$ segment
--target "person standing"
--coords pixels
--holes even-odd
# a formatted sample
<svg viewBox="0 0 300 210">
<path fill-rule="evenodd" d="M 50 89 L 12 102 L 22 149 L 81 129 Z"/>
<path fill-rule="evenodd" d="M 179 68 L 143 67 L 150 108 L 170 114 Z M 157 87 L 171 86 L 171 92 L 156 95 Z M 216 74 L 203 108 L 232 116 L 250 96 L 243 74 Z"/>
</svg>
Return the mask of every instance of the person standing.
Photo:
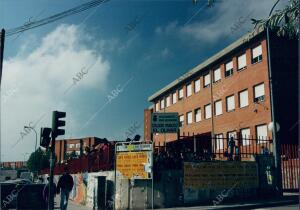
<svg viewBox="0 0 300 210">
<path fill-rule="evenodd" d="M 60 193 L 61 195 L 60 206 L 61 210 L 66 210 L 67 208 L 69 197 L 70 192 L 72 189 L 74 184 L 72 176 L 69 173 L 68 168 L 64 168 L 64 173 L 59 179 L 57 186 L 57 193 Z"/>
<path fill-rule="evenodd" d="M 46 203 L 48 203 L 49 188 L 50 182 L 49 184 L 49 179 L 51 178 L 47 177 L 47 183 L 44 187 L 43 192 L 43 197 Z M 55 193 L 56 191 L 56 186 L 54 182 L 53 183 L 52 188 Z"/>
</svg>

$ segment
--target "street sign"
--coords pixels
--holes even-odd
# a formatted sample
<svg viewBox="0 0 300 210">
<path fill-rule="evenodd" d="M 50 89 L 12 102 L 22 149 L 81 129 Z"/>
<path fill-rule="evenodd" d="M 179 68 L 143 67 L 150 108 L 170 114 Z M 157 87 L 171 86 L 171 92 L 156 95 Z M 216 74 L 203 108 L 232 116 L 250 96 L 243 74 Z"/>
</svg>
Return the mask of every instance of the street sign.
<svg viewBox="0 0 300 210">
<path fill-rule="evenodd" d="M 117 145 L 117 152 L 121 152 L 138 151 L 152 151 L 152 145 L 150 144 L 129 144 L 125 145 L 124 143 L 124 145 L 120 144 L 122 145 Z"/>
<path fill-rule="evenodd" d="M 116 171 L 118 176 L 124 179 L 151 179 L 152 177 L 152 144 L 145 143 L 133 144 L 123 143 L 119 143 L 116 147 Z"/>
<path fill-rule="evenodd" d="M 179 124 L 178 113 L 173 113 L 169 112 L 171 113 L 152 113 L 151 126 L 151 132 L 154 133 L 177 133 L 179 126 Z"/>
<path fill-rule="evenodd" d="M 152 166 L 151 162 L 151 152 L 147 151 L 142 151 L 140 152 L 121 152 L 117 153 L 116 160 L 116 166 L 117 174 L 122 176 L 122 178 L 129 179 L 151 179 L 151 170 L 147 169 L 147 167 Z"/>
</svg>

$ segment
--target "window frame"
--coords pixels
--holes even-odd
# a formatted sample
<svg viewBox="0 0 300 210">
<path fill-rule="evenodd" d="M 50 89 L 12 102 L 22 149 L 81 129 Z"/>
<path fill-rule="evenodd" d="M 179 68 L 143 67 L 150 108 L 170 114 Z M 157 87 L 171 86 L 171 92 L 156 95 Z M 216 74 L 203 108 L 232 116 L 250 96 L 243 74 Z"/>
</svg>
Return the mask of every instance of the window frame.
<svg viewBox="0 0 300 210">
<path fill-rule="evenodd" d="M 251 140 L 250 142 L 251 138 L 251 131 L 250 127 L 245 127 L 247 128 L 242 128 L 240 129 L 241 141 L 242 146 L 247 146 L 251 145 Z M 242 135 L 242 131 L 244 130 L 249 130 L 249 134 L 248 137 Z M 246 144 L 247 143 L 249 144 Z"/>
<path fill-rule="evenodd" d="M 165 98 L 164 98 L 160 100 L 160 107 L 161 111 L 163 109 L 165 109 Z M 162 105 L 163 103 L 163 107 Z"/>
<path fill-rule="evenodd" d="M 239 71 L 243 70 L 247 68 L 247 55 L 245 51 L 244 53 L 239 55 L 238 57 L 237 55 L 237 71 Z M 239 58 L 243 56 L 245 56 L 245 66 L 241 67 L 239 67 Z"/>
<path fill-rule="evenodd" d="M 186 120 L 187 118 L 186 123 L 188 125 L 189 125 L 193 123 L 193 113 L 194 112 L 190 111 L 186 113 Z M 189 123 L 189 118 L 191 120 Z"/>
<path fill-rule="evenodd" d="M 203 84 L 203 87 L 206 88 L 210 86 L 211 82 L 211 77 L 210 72 L 208 73 L 203 76 L 203 82 L 204 80 Z M 206 82 L 206 77 L 209 77 L 209 82 L 210 83 L 206 84 L 205 80 Z"/>
<path fill-rule="evenodd" d="M 186 85 L 186 97 L 188 97 L 192 96 L 193 92 L 192 83 L 190 83 Z M 190 89 L 190 95 L 188 94 L 189 92 Z"/>
<path fill-rule="evenodd" d="M 261 62 L 263 58 L 262 57 L 263 52 L 262 48 L 262 44 L 261 43 L 257 45 L 256 46 L 251 48 L 251 63 L 254 64 Z M 254 57 L 253 53 L 254 49 L 258 48 L 259 46 L 261 49 L 261 54 L 255 57 Z"/>
<path fill-rule="evenodd" d="M 231 61 L 226 62 L 225 65 L 225 69 L 224 74 L 225 78 L 231 77 L 233 74 L 234 67 L 233 66 L 233 61 L 231 58 Z M 231 69 L 227 69 L 227 64 L 230 64 L 228 63 L 232 63 L 232 68 Z M 229 72 L 228 76 L 227 73 L 227 72 Z"/>
<path fill-rule="evenodd" d="M 223 133 L 218 133 L 220 134 L 215 134 L 215 140 L 216 146 L 216 150 L 224 150 L 224 143 L 225 139 L 224 138 Z M 221 137 L 222 138 L 219 137 L 220 135 Z M 220 147 L 218 147 L 219 144 Z M 222 144 L 222 148 L 221 146 Z"/>
<path fill-rule="evenodd" d="M 199 77 L 198 79 L 194 80 L 194 92 L 196 93 L 200 92 L 201 86 L 201 82 Z M 198 90 L 196 89 L 197 87 L 196 83 L 197 85 L 197 81 L 199 81 L 199 85 L 198 88 L 199 86 Z"/>
<path fill-rule="evenodd" d="M 201 112 L 201 108 L 199 107 L 200 108 L 196 108 L 194 111 L 194 112 L 195 120 L 194 118 L 195 123 L 200 122 L 202 119 Z M 197 113 L 199 113 L 200 117 L 199 121 L 197 121 Z M 198 111 L 200 112 L 197 112 Z"/>
<path fill-rule="evenodd" d="M 177 92 L 176 91 L 172 93 L 172 104 L 176 104 L 177 103 Z M 175 95 L 175 100 L 174 100 L 174 95 Z M 174 102 L 174 101 L 176 101 Z"/>
<path fill-rule="evenodd" d="M 213 82 L 215 83 L 221 81 L 221 68 L 220 67 L 213 70 Z M 215 72 L 218 71 L 219 71 L 219 78 L 217 81 L 215 78 Z"/>
<path fill-rule="evenodd" d="M 205 105 L 204 106 L 204 119 L 208 119 L 212 118 L 212 108 L 210 103 Z M 207 117 L 206 108 L 207 107 L 210 106 L 210 117 Z"/>
<path fill-rule="evenodd" d="M 256 125 L 255 128 L 257 143 L 257 144 L 264 143 L 269 139 L 268 136 L 268 128 L 267 124 L 258 124 L 260 125 Z M 263 139 L 265 138 L 259 138 L 258 133 L 258 127 L 262 127 L 262 126 L 266 128 L 266 132 L 267 136 L 264 136 L 267 138 Z"/>
<path fill-rule="evenodd" d="M 179 127 L 183 127 L 184 125 L 184 119 L 185 121 L 184 116 L 184 114 L 180 115 L 179 116 Z M 183 117 L 183 121 L 181 121 L 181 117 Z"/>
<path fill-rule="evenodd" d="M 214 102 L 214 110 L 215 114 L 214 112 L 215 116 L 217 116 L 224 114 L 223 113 L 222 107 L 223 108 L 222 104 L 222 100 L 221 99 Z M 217 114 L 217 103 L 220 103 L 221 105 L 221 109 L 219 114 Z"/>
<path fill-rule="evenodd" d="M 265 87 L 264 83 L 260 83 L 258 84 L 253 86 L 253 99 L 254 103 L 262 102 L 265 101 Z M 260 86 L 263 85 L 263 89 L 264 95 L 256 97 L 256 93 L 255 88 L 259 86 Z"/>
<path fill-rule="evenodd" d="M 244 90 L 238 92 L 239 107 L 240 108 L 244 108 L 248 106 L 249 106 L 249 90 L 248 89 L 244 89 Z M 239 95 L 243 92 L 246 92 L 247 90 L 247 105 L 243 106 L 241 106 L 241 95 Z"/>
<path fill-rule="evenodd" d="M 184 89 L 182 86 L 178 91 L 178 100 L 182 100 L 184 97 Z M 182 92 L 182 97 L 180 93 Z"/>
<path fill-rule="evenodd" d="M 226 97 L 226 112 L 230 112 L 235 111 L 235 95 L 233 94 Z M 233 109 L 229 110 L 228 107 L 228 99 L 230 98 L 233 97 Z"/>
</svg>

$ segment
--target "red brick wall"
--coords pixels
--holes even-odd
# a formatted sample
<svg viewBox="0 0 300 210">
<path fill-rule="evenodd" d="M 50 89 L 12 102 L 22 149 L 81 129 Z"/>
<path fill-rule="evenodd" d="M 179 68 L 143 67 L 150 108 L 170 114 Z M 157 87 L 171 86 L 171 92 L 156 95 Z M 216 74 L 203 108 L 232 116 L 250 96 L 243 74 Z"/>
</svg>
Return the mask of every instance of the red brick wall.
<svg viewBox="0 0 300 210">
<path fill-rule="evenodd" d="M 267 52 L 267 45 L 265 38 L 246 48 L 247 68 L 237 72 L 237 56 L 245 50 L 241 50 L 234 55 L 232 55 L 216 65 L 214 69 L 221 65 L 221 81 L 212 84 L 213 97 L 217 100 L 222 99 L 222 114 L 216 117 L 212 111 L 212 113 L 214 120 L 214 133 L 217 134 L 223 133 L 226 138 L 227 132 L 235 130 L 239 132 L 241 128 L 250 128 L 250 133 L 254 138 L 256 135 L 256 131 L 255 126 L 261 124 L 268 124 L 271 120 L 271 114 L 268 75 Z M 194 93 L 194 79 L 183 84 L 184 92 L 184 98 L 175 104 L 165 108 L 165 112 L 178 112 L 179 115 L 184 114 L 185 118 L 184 126 L 180 130 L 181 135 L 189 133 L 199 134 L 204 133 L 211 132 L 212 124 L 212 119 L 204 119 L 204 105 L 211 103 L 211 88 L 209 87 L 203 88 L 203 75 L 200 78 L 200 83 L 201 87 L 199 93 Z M 253 103 L 254 85 L 264 82 L 265 92 L 265 100 L 259 104 Z M 262 46 L 262 61 L 255 64 L 251 64 L 251 48 L 259 44 L 260 42 Z M 243 108 L 239 108 L 238 92 L 248 88 L 248 95 L 249 105 Z M 157 145 L 159 141 L 162 145 L 165 140 L 168 141 L 176 140 L 177 136 L 176 134 L 161 134 L 153 136 Z M 231 112 L 226 112 L 226 97 L 233 94 L 235 95 L 235 111 Z M 234 70 L 232 76 L 225 78 L 224 74 L 225 68 L 225 63 L 232 58 Z M 201 121 L 196 123 L 194 117 L 194 109 L 201 107 Z M 186 97 L 186 85 L 190 82 L 192 82 L 192 88 L 193 92 L 192 96 Z M 189 125 L 186 124 L 187 120 L 186 112 L 193 111 L 193 123 Z M 269 132 L 268 134 L 271 139 L 272 134 Z M 178 97 L 178 87 L 177 92 L 177 99 Z"/>
</svg>

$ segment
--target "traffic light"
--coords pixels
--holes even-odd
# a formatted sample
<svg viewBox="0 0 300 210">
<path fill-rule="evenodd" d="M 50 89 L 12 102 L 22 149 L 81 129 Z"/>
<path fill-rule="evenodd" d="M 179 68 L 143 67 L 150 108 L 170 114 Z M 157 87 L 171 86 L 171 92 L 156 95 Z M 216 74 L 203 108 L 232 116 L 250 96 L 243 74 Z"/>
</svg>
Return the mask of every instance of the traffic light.
<svg viewBox="0 0 300 210">
<path fill-rule="evenodd" d="M 64 135 L 65 134 L 65 130 L 60 128 L 60 127 L 64 127 L 65 125 L 65 121 L 60 118 L 65 118 L 66 116 L 66 112 L 53 111 L 52 122 L 52 132 L 53 130 L 52 134 L 54 138 L 60 135 Z"/>
<path fill-rule="evenodd" d="M 50 136 L 52 129 L 50 128 L 41 128 L 40 137 L 40 146 L 46 148 L 48 148 L 51 140 L 51 136 Z"/>
</svg>

